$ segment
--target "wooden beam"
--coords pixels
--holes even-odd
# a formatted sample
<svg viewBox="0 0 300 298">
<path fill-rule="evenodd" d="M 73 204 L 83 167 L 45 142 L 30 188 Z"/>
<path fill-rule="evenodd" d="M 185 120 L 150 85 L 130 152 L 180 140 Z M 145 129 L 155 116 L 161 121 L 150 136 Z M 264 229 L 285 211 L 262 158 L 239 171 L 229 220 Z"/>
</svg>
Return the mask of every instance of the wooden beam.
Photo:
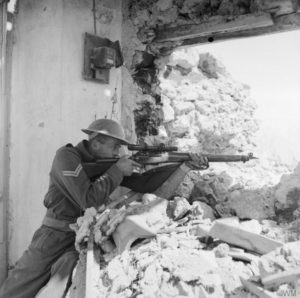
<svg viewBox="0 0 300 298">
<path fill-rule="evenodd" d="M 234 259 L 243 261 L 251 263 L 252 261 L 256 261 L 260 258 L 257 256 L 249 253 L 241 252 L 235 252 L 229 251 L 228 255 L 232 257 Z"/>
<path fill-rule="evenodd" d="M 100 265 L 97 261 L 95 257 L 94 246 L 94 239 L 92 231 L 88 241 L 88 242 L 86 258 L 86 269 L 85 290 L 85 298 L 94 298 L 99 297 L 97 291 L 97 286 L 99 286 L 98 281 L 99 283 L 100 277 Z"/>
<path fill-rule="evenodd" d="M 184 39 L 178 40 L 181 46 L 186 46 L 198 44 L 202 44 L 223 41 L 233 39 L 251 37 L 290 31 L 296 30 L 300 30 L 300 12 L 291 14 L 282 16 L 274 18 L 273 19 L 274 24 L 272 26 L 256 28 L 241 30 L 234 32 L 220 32 L 212 34 L 211 35 L 208 31 L 206 35 L 200 36 Z M 163 41 L 159 41 L 158 38 L 154 41 L 153 46 L 156 46 L 160 47 L 160 44 L 163 45 Z M 158 37 L 160 36 L 160 32 L 158 32 Z"/>
<path fill-rule="evenodd" d="M 211 237 L 219 239 L 227 243 L 241 247 L 246 249 L 252 251 L 256 252 L 260 254 L 264 254 L 269 252 L 283 245 L 283 243 L 274 240 L 258 234 L 245 230 L 240 226 L 236 226 L 231 224 L 226 221 L 220 219 L 215 221 L 209 232 L 209 234 Z"/>
<path fill-rule="evenodd" d="M 291 282 L 300 279 L 300 268 L 294 268 L 296 269 L 292 269 L 285 271 L 275 273 L 262 278 L 261 281 L 265 287 L 266 287 L 270 288 L 274 286 L 278 286 L 282 284 Z"/>
<path fill-rule="evenodd" d="M 295 13 L 278 17 L 273 19 L 275 25 L 271 26 L 262 28 L 257 28 L 237 31 L 235 32 L 217 33 L 215 34 L 204 36 L 183 40 L 181 45 L 183 46 L 208 43 L 222 41 L 239 38 L 243 38 L 277 33 L 290 31 L 295 30 L 300 30 L 300 12 Z"/>
<path fill-rule="evenodd" d="M 228 18 L 222 17 L 213 17 L 207 22 L 196 25 L 184 25 L 176 27 L 162 29 L 161 31 L 158 31 L 157 36 L 154 42 L 179 41 L 193 38 L 209 36 L 217 34 L 221 34 L 237 32 L 242 30 L 246 30 L 267 27 L 275 25 L 269 13 L 261 13 L 256 15 L 252 14 L 243 15 L 236 17 L 232 20 L 228 22 Z"/>
<path fill-rule="evenodd" d="M 254 282 L 249 281 L 242 278 L 240 278 L 242 284 L 249 292 L 254 294 L 260 298 L 274 298 L 278 296 L 274 295 L 276 294 L 264 289 Z"/>
</svg>

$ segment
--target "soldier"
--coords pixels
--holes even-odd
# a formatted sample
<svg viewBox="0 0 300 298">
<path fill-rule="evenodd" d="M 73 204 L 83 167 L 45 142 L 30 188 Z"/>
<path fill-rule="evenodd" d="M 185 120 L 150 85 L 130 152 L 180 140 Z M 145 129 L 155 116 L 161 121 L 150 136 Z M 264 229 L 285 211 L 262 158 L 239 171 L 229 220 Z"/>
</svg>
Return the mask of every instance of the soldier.
<svg viewBox="0 0 300 298">
<path fill-rule="evenodd" d="M 96 159 L 119 157 L 119 151 L 122 145 L 128 145 L 123 129 L 117 122 L 107 119 L 98 119 L 91 123 L 88 128 L 81 130 L 88 134 L 88 140 L 83 140 L 76 146 L 69 144 L 58 149 L 54 158 L 50 174 L 50 185 L 44 199 L 44 204 L 47 210 L 41 226 L 35 233 L 29 246 L 17 263 L 0 289 L 0 298 L 64 297 L 70 285 L 72 272 L 78 260 L 78 254 L 74 247 L 75 233 L 69 228 L 70 224 L 75 223 L 77 218 L 83 215 L 85 209 L 91 207 L 97 208 L 106 203 L 110 195 L 120 184 L 125 176 L 130 176 L 136 168 L 140 169 L 141 165 L 125 156 L 122 157 L 97 179 L 92 183 L 82 167 L 82 163 L 95 161 Z M 193 154 L 192 161 L 184 163 L 178 170 L 180 178 L 185 176 L 187 169 L 194 169 L 206 162 L 201 156 Z"/>
</svg>

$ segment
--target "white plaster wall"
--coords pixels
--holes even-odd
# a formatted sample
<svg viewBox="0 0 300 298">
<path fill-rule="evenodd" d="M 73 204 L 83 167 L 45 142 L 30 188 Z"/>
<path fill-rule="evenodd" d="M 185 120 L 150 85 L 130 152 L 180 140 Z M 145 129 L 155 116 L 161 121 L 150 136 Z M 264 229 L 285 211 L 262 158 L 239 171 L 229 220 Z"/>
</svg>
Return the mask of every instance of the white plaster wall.
<svg viewBox="0 0 300 298">
<path fill-rule="evenodd" d="M 106 95 L 109 89 L 112 94 L 116 87 L 119 100 L 121 96 L 121 69 L 111 69 L 109 85 L 101 84 L 82 80 L 83 56 L 83 36 L 85 32 L 94 34 L 92 7 L 92 1 L 76 0 L 22 0 L 19 4 L 13 53 L 12 90 L 10 124 L 11 133 L 10 150 L 10 166 L 11 170 L 10 183 L 9 260 L 11 265 L 19 258 L 30 242 L 35 229 L 39 227 L 46 210 L 43 205 L 43 198 L 48 188 L 49 170 L 56 150 L 61 146 L 69 142 L 76 144 L 86 136 L 79 130 L 85 127 L 96 118 L 107 116 L 110 118 L 112 106 L 110 97 Z M 98 35 L 109 38 L 113 41 L 121 39 L 121 0 L 97 1 L 97 5 L 104 5 L 112 9 L 114 16 L 112 23 L 106 24 L 97 23 Z M 120 102 L 118 102 L 116 119 L 120 119 Z"/>
</svg>

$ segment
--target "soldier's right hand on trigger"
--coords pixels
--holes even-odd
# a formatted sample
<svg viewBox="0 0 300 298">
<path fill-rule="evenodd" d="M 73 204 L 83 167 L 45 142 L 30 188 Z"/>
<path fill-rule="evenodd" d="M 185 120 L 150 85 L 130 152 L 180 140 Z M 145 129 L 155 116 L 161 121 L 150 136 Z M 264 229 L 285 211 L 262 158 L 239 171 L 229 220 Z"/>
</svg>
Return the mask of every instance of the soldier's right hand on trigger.
<svg viewBox="0 0 300 298">
<path fill-rule="evenodd" d="M 128 156 L 124 156 L 117 161 L 116 165 L 123 174 L 125 176 L 130 176 L 134 171 L 134 170 L 138 168 L 139 169 L 142 167 L 141 164 L 140 164 L 135 161 L 128 158 Z"/>
</svg>

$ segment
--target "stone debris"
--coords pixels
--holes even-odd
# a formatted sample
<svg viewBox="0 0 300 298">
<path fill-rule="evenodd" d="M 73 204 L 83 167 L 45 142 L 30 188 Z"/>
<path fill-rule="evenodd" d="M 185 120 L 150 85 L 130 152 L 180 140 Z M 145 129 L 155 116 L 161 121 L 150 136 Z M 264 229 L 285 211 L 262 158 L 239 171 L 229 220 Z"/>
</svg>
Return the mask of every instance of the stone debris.
<svg viewBox="0 0 300 298">
<path fill-rule="evenodd" d="M 215 213 L 212 207 L 205 203 L 200 201 L 194 201 L 192 204 L 192 213 L 195 217 L 196 216 L 200 217 L 204 219 L 208 219 L 212 221 L 216 219 L 215 217 Z"/>
<path fill-rule="evenodd" d="M 227 220 L 220 219 L 215 221 L 212 227 L 209 232 L 209 234 L 211 237 L 219 239 L 227 243 L 238 246 L 257 253 L 262 254 L 268 253 L 278 247 L 282 246 L 282 243 L 258 234 L 250 232 L 245 229 L 240 225 L 233 224 Z"/>
<path fill-rule="evenodd" d="M 191 210 L 191 206 L 187 200 L 185 198 L 176 196 L 173 201 L 170 202 L 169 207 L 169 211 L 171 215 L 171 217 L 175 220 L 181 219 L 184 216 Z"/>
<path fill-rule="evenodd" d="M 117 209 L 107 209 L 102 212 L 98 213 L 94 207 L 90 207 L 92 208 L 87 208 L 83 216 L 78 218 L 76 223 L 69 226 L 76 232 L 75 247 L 78 251 L 81 251 L 82 247 L 86 246 L 91 233 L 96 244 L 101 245 L 104 251 L 108 252 L 114 249 L 115 245 L 108 240 L 108 237 L 114 232 L 118 225 L 120 223 L 124 220 L 125 216 L 130 213 L 132 209 L 125 210 L 125 208 Z"/>
<path fill-rule="evenodd" d="M 178 188 L 176 195 L 184 197 L 189 201 L 200 201 L 209 205 L 220 217 L 237 216 L 242 219 L 254 219 L 258 220 L 279 218 L 283 221 L 294 220 L 300 217 L 299 206 L 299 165 L 293 170 L 290 166 L 279 161 L 276 156 L 265 156 L 264 152 L 260 152 L 255 142 L 257 132 L 259 124 L 255 117 L 256 105 L 250 95 L 250 87 L 235 80 L 226 70 L 220 61 L 210 54 L 201 52 L 200 47 L 176 49 L 168 58 L 164 57 L 156 61 L 159 71 L 158 78 L 161 97 L 163 119 L 157 136 L 152 136 L 145 139 L 148 143 L 163 142 L 169 144 L 176 145 L 180 151 L 194 151 L 211 154 L 243 154 L 252 152 L 260 158 L 245 164 L 239 163 L 211 163 L 210 168 L 201 175 L 190 173 Z"/>
<path fill-rule="evenodd" d="M 91 231 L 92 224 L 93 224 L 97 213 L 96 209 L 92 207 L 92 208 L 87 208 L 83 216 L 78 218 L 76 224 L 72 224 L 71 223 L 70 228 L 76 232 L 75 246 L 78 251 L 82 250 L 81 249 L 81 244 L 88 241 Z"/>
<path fill-rule="evenodd" d="M 273 274 L 262 278 L 261 281 L 265 287 L 271 288 L 283 284 L 299 280 L 300 278 L 300 268 L 296 268 L 298 269 L 292 269 Z"/>
<path fill-rule="evenodd" d="M 287 220 L 299 218 L 300 210 L 300 165 L 299 163 L 292 174 L 288 175 L 283 175 L 277 188 L 275 194 L 276 203 L 275 201 L 277 215 Z"/>
<path fill-rule="evenodd" d="M 196 211 L 198 207 L 195 203 L 191 204 L 183 198 L 178 197 L 174 200 L 169 202 L 152 194 L 145 194 L 141 202 L 132 203 L 128 208 L 125 219 L 117 225 L 117 229 L 123 225 L 127 218 L 134 216 L 140 216 L 144 218 L 144 224 L 155 233 L 149 237 L 138 239 L 120 254 L 115 246 L 112 236 L 106 239 L 114 244 L 108 249 L 104 250 L 103 243 L 94 243 L 99 265 L 99 279 L 95 287 L 97 297 L 214 297 L 275 297 L 286 289 L 295 290 L 298 286 L 300 258 L 300 241 L 288 242 L 274 249 L 268 248 L 268 253 L 256 247 L 260 247 L 262 238 L 269 243 L 280 243 L 262 235 L 280 226 L 272 220 L 261 222 L 254 220 L 242 221 L 237 217 L 233 217 L 214 220 L 203 218 L 203 213 Z M 73 283 L 67 297 L 71 298 L 84 297 L 85 264 L 86 252 L 86 237 L 79 236 L 75 239 L 84 241 L 75 245 L 80 249 L 80 261 L 77 266 L 73 279 Z M 103 219 L 105 213 L 96 213 L 91 209 L 78 221 L 81 225 L 77 231 L 81 236 L 83 227 L 89 227 L 90 231 L 95 231 L 95 226 L 101 230 L 100 221 L 106 226 L 109 221 Z M 223 231 L 229 225 L 233 235 L 236 228 L 241 232 L 240 237 L 252 243 L 250 248 L 242 242 L 234 244 L 226 239 L 214 236 L 214 226 L 221 223 Z M 174 210 L 174 206 L 184 211 L 180 217 L 176 217 L 170 210 Z M 111 219 L 120 213 L 114 211 Z M 223 235 L 232 236 L 224 231 Z M 255 242 L 255 249 L 251 246 Z"/>
<path fill-rule="evenodd" d="M 255 294 L 256 297 L 265 298 L 276 298 L 275 294 L 263 288 L 257 284 L 257 283 L 246 280 L 241 278 L 241 281 L 244 287 L 251 293 Z"/>
<path fill-rule="evenodd" d="M 240 14 L 259 10 L 254 2 L 246 7 L 239 5 L 239 12 L 235 11 L 231 1 L 208 1 L 134 0 L 125 18 L 124 30 L 129 38 L 122 43 L 125 62 L 123 92 L 133 99 L 124 108 L 125 114 L 130 115 L 137 102 L 149 102 L 150 110 L 156 107 L 153 129 L 158 135 L 149 135 L 144 138 L 149 145 L 162 142 L 178 146 L 179 150 L 218 154 L 238 154 L 253 152 L 261 159 L 244 164 L 211 164 L 209 169 L 203 172 L 191 171 L 179 186 L 174 198 L 169 202 L 161 198 L 157 208 L 152 208 L 158 199 L 153 193 L 144 195 L 142 201 L 124 208 L 99 212 L 91 209 L 79 220 L 74 228 L 77 232 L 75 246 L 81 253 L 68 297 L 84 297 L 85 263 L 87 240 L 93 232 L 99 264 L 100 278 L 96 287 L 97 297 L 205 297 L 248 298 L 288 296 L 285 293 L 300 293 L 299 278 L 300 249 L 299 174 L 300 165 L 294 169 L 271 156 L 267 157 L 257 150 L 255 139 L 258 123 L 255 118 L 256 105 L 251 98 L 249 86 L 235 80 L 225 69 L 221 62 L 208 53 L 201 53 L 196 48 L 172 50 L 181 43 L 167 42 L 155 45 L 156 26 L 163 25 L 195 24 L 206 17 L 199 13 Z M 156 85 L 142 75 L 151 72 L 145 64 L 144 53 L 154 56 L 157 69 Z M 121 228 L 130 218 L 133 225 L 137 223 L 142 226 L 144 234 L 128 235 Z M 134 84 L 131 76 L 142 65 L 147 68 L 138 76 L 143 84 Z M 128 139 L 136 130 L 132 121 L 125 121 Z"/>
</svg>

